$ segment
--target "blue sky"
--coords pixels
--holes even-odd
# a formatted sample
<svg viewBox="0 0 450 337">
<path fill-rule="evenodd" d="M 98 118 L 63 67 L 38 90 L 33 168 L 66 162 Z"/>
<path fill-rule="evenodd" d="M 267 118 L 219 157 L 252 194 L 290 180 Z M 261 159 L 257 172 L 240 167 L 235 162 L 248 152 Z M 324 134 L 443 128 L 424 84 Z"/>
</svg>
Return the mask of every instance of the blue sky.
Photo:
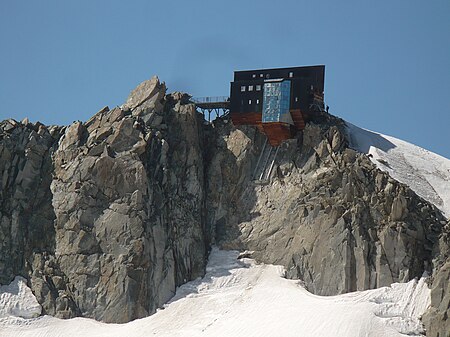
<svg viewBox="0 0 450 337">
<path fill-rule="evenodd" d="M 450 0 L 394 0 L 260 1 L 208 1 L 80 0 L 76 1 L 46 0 L 36 1 L 0 0 L 0 120 L 11 117 L 20 120 L 25 117 L 48 124 L 68 124 L 75 120 L 85 120 L 105 105 L 113 106 L 122 104 L 132 89 L 142 81 L 156 74 L 166 83 L 170 91 L 184 91 L 196 96 L 227 95 L 234 70 L 322 64 L 326 65 L 325 97 L 332 113 L 359 126 L 400 138 L 450 158 Z"/>
</svg>

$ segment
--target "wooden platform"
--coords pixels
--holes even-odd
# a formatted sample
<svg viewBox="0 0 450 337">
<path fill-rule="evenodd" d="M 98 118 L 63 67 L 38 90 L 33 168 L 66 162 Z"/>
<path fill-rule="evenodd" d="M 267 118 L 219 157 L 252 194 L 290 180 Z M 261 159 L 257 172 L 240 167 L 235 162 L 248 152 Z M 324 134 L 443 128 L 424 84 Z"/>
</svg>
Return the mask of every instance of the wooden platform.
<svg viewBox="0 0 450 337">
<path fill-rule="evenodd" d="M 281 144 L 285 140 L 293 138 L 293 136 L 290 124 L 285 123 L 273 122 L 268 123 L 261 123 L 265 134 L 267 135 L 270 145 L 277 146 Z"/>
<path fill-rule="evenodd" d="M 235 113 L 231 112 L 230 116 L 234 125 L 253 125 L 255 126 L 262 123 L 262 113 L 258 112 L 244 113 Z"/>
<path fill-rule="evenodd" d="M 276 146 L 280 145 L 282 141 L 293 138 L 296 132 L 305 128 L 305 121 L 302 113 L 299 109 L 290 111 L 294 124 L 292 125 L 285 123 L 276 122 L 262 123 L 262 113 L 253 112 L 251 113 L 231 113 L 231 118 L 234 125 L 252 125 L 258 127 L 259 130 L 267 136 L 271 145 Z"/>
</svg>

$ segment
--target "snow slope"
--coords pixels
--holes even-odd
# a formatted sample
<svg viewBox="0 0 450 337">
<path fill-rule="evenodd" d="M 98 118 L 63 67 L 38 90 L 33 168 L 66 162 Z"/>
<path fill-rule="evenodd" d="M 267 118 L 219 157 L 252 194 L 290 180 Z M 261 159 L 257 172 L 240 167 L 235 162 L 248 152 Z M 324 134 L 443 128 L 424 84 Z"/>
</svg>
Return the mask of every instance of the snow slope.
<svg viewBox="0 0 450 337">
<path fill-rule="evenodd" d="M 406 142 L 395 138 L 360 128 L 347 122 L 348 132 L 350 140 L 350 146 L 356 150 L 365 153 L 370 154 L 372 162 L 376 164 L 378 168 L 389 173 L 395 179 L 407 185 L 420 196 L 433 204 L 441 210 L 447 218 L 450 217 L 450 160 L 412 144 Z"/>
<path fill-rule="evenodd" d="M 343 337 L 372 336 L 412 336 L 420 334 L 422 328 L 418 318 L 425 311 L 429 304 L 430 292 L 423 279 L 373 290 L 329 297 L 316 296 L 305 290 L 299 282 L 283 278 L 284 270 L 280 266 L 257 264 L 251 259 L 237 260 L 238 252 L 212 249 L 205 277 L 181 286 L 172 301 L 152 316 L 125 324 L 106 324 L 83 318 L 62 320 L 47 316 L 31 319 L 27 319 L 9 316 L 0 318 L 0 336 L 66 336 L 90 336 L 94 337 L 107 336 L 220 336 L 339 336 Z"/>
</svg>

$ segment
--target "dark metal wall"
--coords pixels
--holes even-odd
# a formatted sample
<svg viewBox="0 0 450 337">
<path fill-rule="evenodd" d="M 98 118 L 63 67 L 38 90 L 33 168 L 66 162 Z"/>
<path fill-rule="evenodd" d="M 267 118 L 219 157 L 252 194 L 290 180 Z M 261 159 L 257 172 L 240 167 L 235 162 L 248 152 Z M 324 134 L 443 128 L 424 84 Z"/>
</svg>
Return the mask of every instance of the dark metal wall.
<svg viewBox="0 0 450 337">
<path fill-rule="evenodd" d="M 230 105 L 230 112 L 237 112 L 241 113 L 254 112 L 262 112 L 263 91 L 264 81 L 240 81 L 238 82 L 231 82 Z M 256 85 L 261 85 L 261 91 L 256 91 Z M 241 87 L 243 86 L 247 87 L 245 92 L 241 92 Z M 253 91 L 248 91 L 249 84 L 253 86 Z"/>
<path fill-rule="evenodd" d="M 255 112 L 259 113 L 262 112 L 262 105 L 264 80 L 269 79 L 280 79 L 282 78 L 291 80 L 291 96 L 290 109 L 299 109 L 304 113 L 311 114 L 310 107 L 312 101 L 313 92 L 317 93 L 323 95 L 324 87 L 325 65 L 318 66 L 296 67 L 289 68 L 267 69 L 240 71 L 234 72 L 234 80 L 231 84 L 230 97 L 230 114 Z M 261 85 L 261 91 L 256 91 L 256 85 Z M 240 91 L 242 86 L 247 87 L 244 92 Z M 248 90 L 248 86 L 253 86 L 253 91 Z M 255 103 L 259 100 L 259 104 Z"/>
</svg>

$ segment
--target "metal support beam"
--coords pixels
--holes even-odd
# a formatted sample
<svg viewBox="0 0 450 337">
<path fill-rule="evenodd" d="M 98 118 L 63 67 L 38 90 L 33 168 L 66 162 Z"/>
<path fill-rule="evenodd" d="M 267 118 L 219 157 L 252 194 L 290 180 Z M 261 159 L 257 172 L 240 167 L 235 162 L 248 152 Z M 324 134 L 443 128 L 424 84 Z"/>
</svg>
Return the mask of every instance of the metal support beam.
<svg viewBox="0 0 450 337">
<path fill-rule="evenodd" d="M 195 105 L 198 111 L 202 113 L 204 117 L 204 119 L 210 122 L 216 118 L 224 116 L 229 113 L 229 97 L 222 96 L 220 97 L 209 97 L 195 98 L 191 98 L 191 100 Z"/>
</svg>

